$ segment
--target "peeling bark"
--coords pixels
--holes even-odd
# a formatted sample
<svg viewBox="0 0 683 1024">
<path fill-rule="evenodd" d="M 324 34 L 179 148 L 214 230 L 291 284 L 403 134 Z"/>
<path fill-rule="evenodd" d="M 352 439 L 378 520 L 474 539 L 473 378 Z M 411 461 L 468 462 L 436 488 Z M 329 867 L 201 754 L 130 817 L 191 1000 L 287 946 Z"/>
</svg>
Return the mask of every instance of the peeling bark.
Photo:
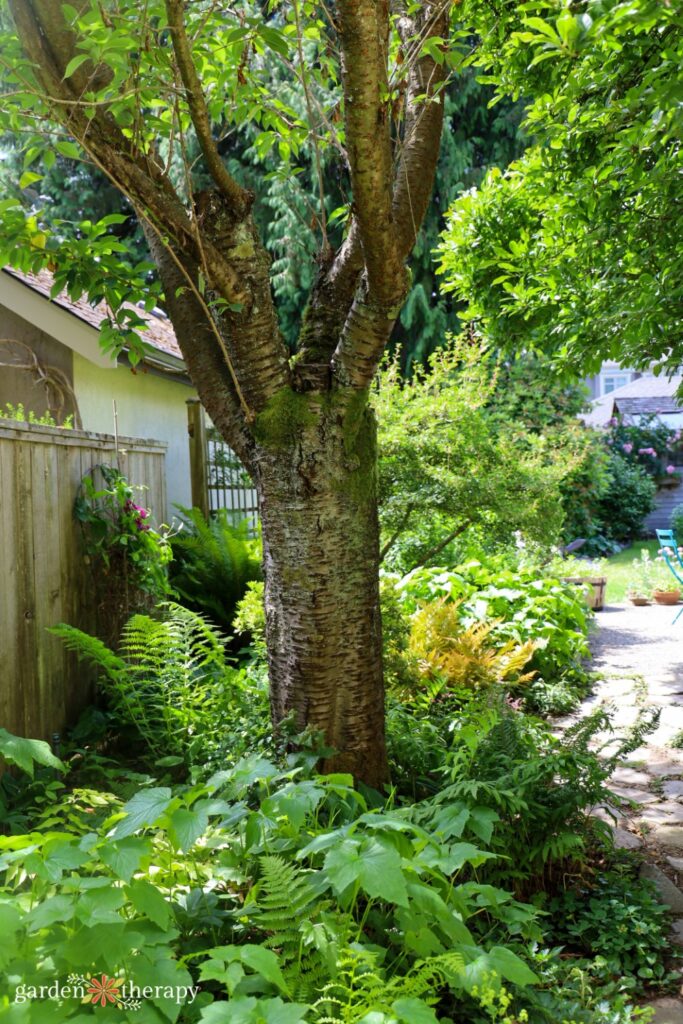
<svg viewBox="0 0 683 1024">
<path fill-rule="evenodd" d="M 264 426 L 258 457 L 257 476 L 263 532 L 268 657 L 273 720 L 276 724 L 292 710 L 299 728 L 308 726 L 321 730 L 336 752 L 324 765 L 325 770 L 349 772 L 357 779 L 378 788 L 388 781 L 384 732 L 384 705 L 378 575 L 379 543 L 376 491 L 376 444 L 374 419 L 362 396 L 340 393 L 304 396 L 290 392 L 288 413 L 273 426 Z M 296 423 L 296 430 L 289 435 L 285 423 Z"/>
</svg>

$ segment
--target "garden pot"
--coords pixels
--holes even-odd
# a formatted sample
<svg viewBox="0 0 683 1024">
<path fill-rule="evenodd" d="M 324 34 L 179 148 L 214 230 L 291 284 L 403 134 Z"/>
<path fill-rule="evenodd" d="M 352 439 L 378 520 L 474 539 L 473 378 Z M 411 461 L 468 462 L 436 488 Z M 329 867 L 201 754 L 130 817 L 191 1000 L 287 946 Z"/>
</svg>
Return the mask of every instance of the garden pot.
<svg viewBox="0 0 683 1024">
<path fill-rule="evenodd" d="M 630 596 L 629 601 L 635 606 L 649 606 L 651 602 L 648 598 L 640 596 Z"/>
<path fill-rule="evenodd" d="M 564 582 L 583 586 L 587 604 L 594 610 L 602 610 L 604 607 L 606 583 L 606 577 L 567 577 L 563 579 Z"/>
<path fill-rule="evenodd" d="M 656 603 L 662 605 L 677 605 L 680 600 L 681 593 L 679 589 L 674 589 L 676 590 L 664 591 L 657 590 L 653 591 L 653 596 Z"/>
</svg>

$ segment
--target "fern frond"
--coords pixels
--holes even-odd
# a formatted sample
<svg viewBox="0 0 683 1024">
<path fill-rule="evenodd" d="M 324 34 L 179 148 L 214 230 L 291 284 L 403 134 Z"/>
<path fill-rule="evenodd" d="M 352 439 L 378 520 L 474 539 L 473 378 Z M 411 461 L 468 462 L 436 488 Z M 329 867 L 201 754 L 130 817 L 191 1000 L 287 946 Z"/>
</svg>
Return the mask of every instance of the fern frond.
<svg viewBox="0 0 683 1024">
<path fill-rule="evenodd" d="M 306 939 L 312 925 L 319 921 L 328 903 L 320 899 L 310 884 L 304 871 L 276 855 L 267 855 L 260 859 L 261 877 L 254 889 L 254 901 L 244 908 L 245 913 L 265 936 L 261 943 L 267 948 L 277 950 L 282 970 L 289 986 L 299 999 L 307 1001 L 320 990 L 330 974 L 330 960 L 324 948 L 308 943 Z M 334 948 L 335 961 L 337 940 L 343 936 L 345 930 L 341 915 L 338 922 L 339 932 L 328 944 Z"/>
<path fill-rule="evenodd" d="M 499 624 L 498 620 L 476 622 L 464 629 L 459 616 L 459 602 L 440 601 L 427 605 L 418 612 L 413 621 L 409 649 L 421 674 L 428 679 L 443 678 L 448 686 L 480 689 L 504 682 L 517 685 L 531 680 L 536 672 L 523 672 L 536 650 L 537 642 L 527 641 L 521 645 L 511 639 L 500 646 L 491 637 L 491 633 Z"/>
<path fill-rule="evenodd" d="M 460 987 L 460 978 L 465 974 L 465 961 L 460 953 L 453 951 L 418 962 L 405 974 L 386 979 L 372 956 L 366 952 L 346 949 L 340 958 L 338 978 L 322 988 L 320 997 L 313 1005 L 316 1024 L 353 1024 L 372 1011 L 392 1015 L 393 1004 L 400 999 L 421 999 L 428 1007 L 436 1004 L 446 987 Z"/>
<path fill-rule="evenodd" d="M 88 661 L 96 667 L 102 670 L 113 682 L 117 682 L 125 671 L 126 667 L 125 662 L 119 657 L 98 638 L 67 624 L 61 623 L 53 627 L 48 628 L 48 632 L 59 637 L 67 649 L 75 653 L 80 660 Z"/>
<path fill-rule="evenodd" d="M 149 755 L 154 758 L 170 755 L 184 756 L 191 742 L 195 744 L 204 729 L 208 717 L 216 721 L 226 707 L 234 690 L 228 684 L 239 675 L 228 665 L 221 636 L 206 618 L 179 605 L 169 602 L 159 607 L 165 616 L 160 619 L 140 614 L 133 616 L 124 627 L 119 654 L 112 652 L 99 640 L 69 626 L 58 626 L 53 630 L 69 648 L 102 668 L 105 674 L 100 681 L 121 723 L 135 728 L 144 741 Z"/>
</svg>

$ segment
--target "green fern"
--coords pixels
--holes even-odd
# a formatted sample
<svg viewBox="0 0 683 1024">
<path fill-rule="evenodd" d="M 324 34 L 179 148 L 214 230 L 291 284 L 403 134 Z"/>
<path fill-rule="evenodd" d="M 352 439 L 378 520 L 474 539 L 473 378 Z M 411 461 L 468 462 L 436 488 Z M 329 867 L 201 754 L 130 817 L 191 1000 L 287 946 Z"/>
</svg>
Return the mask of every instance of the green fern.
<svg viewBox="0 0 683 1024">
<path fill-rule="evenodd" d="M 67 624 L 61 623 L 47 630 L 61 639 L 67 649 L 77 655 L 79 659 L 90 663 L 104 672 L 113 684 L 117 683 L 126 669 L 126 665 L 123 659 L 119 657 L 98 638 Z"/>
<path fill-rule="evenodd" d="M 276 855 L 267 855 L 260 858 L 261 878 L 252 891 L 252 901 L 244 908 L 244 912 L 264 937 L 261 942 L 265 947 L 277 951 L 284 977 L 296 998 L 307 1002 L 316 995 L 335 972 L 339 947 L 349 930 L 350 919 L 344 914 L 328 914 L 329 902 L 320 899 L 310 883 L 305 872 Z"/>
<path fill-rule="evenodd" d="M 231 698 L 242 677 L 227 664 L 222 638 L 202 616 L 170 601 L 160 607 L 165 617 L 161 620 L 138 614 L 132 617 L 124 628 L 119 654 L 114 653 L 98 639 L 68 625 L 60 625 L 51 630 L 75 653 L 101 670 L 99 680 L 121 725 L 133 727 L 144 741 L 149 756 L 153 759 L 174 754 L 186 759 L 190 748 L 206 742 L 210 727 L 228 714 Z"/>
<path fill-rule="evenodd" d="M 394 1004 L 401 1000 L 421 1000 L 427 1007 L 436 1004 L 444 989 L 450 986 L 460 987 L 460 980 L 466 971 L 462 954 L 451 952 L 416 963 L 407 973 L 387 979 L 378 968 L 374 957 L 365 951 L 346 949 L 340 958 L 338 977 L 322 989 L 322 995 L 313 1005 L 316 1024 L 354 1024 L 370 1012 L 382 1013 L 392 1017 Z"/>
<path fill-rule="evenodd" d="M 231 524 L 228 510 L 221 509 L 207 520 L 199 509 L 180 508 L 183 518 L 183 529 L 172 538 L 173 560 L 170 569 L 171 584 L 184 603 L 194 610 L 208 616 L 223 629 L 229 630 L 237 604 L 244 594 L 248 583 L 261 577 L 257 542 L 249 539 L 246 522 L 237 527 Z"/>
</svg>

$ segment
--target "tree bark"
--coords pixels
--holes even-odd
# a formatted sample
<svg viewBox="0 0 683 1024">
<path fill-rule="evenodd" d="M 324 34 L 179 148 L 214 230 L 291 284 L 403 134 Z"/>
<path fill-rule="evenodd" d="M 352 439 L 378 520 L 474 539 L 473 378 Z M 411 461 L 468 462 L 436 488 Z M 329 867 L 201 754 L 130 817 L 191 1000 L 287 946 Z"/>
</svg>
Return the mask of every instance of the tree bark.
<svg viewBox="0 0 683 1024">
<path fill-rule="evenodd" d="M 309 726 L 324 733 L 324 742 L 335 751 L 324 763 L 323 770 L 346 772 L 376 788 L 388 781 L 384 728 L 384 697 L 378 579 L 379 547 L 376 483 L 376 426 L 364 393 L 340 392 L 298 394 L 287 389 L 256 423 L 258 436 L 257 475 L 263 536 L 267 639 L 272 713 L 276 726 L 292 710 L 299 729 Z"/>
</svg>

